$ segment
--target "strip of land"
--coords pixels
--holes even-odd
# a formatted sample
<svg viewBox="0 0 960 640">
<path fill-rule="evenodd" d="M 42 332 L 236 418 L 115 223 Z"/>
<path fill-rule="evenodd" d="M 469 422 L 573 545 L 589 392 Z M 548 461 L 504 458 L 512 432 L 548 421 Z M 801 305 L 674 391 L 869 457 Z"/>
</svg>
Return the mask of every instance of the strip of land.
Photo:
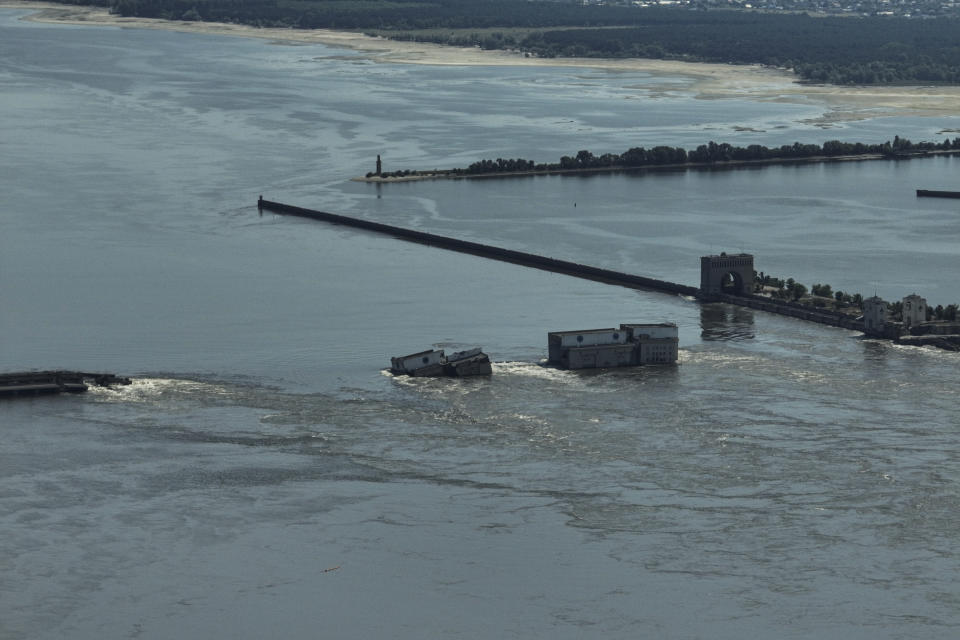
<svg viewBox="0 0 960 640">
<path fill-rule="evenodd" d="M 616 165 L 600 167 L 554 168 L 540 170 L 506 171 L 483 173 L 465 173 L 451 170 L 418 171 L 400 176 L 392 175 L 380 176 L 372 174 L 351 179 L 356 182 L 384 183 L 442 179 L 487 179 L 558 175 L 658 171 L 674 171 L 691 169 L 714 170 L 734 169 L 751 166 L 787 165 L 882 160 L 896 160 L 900 161 L 914 157 L 925 157 L 935 155 L 960 155 L 960 150 L 937 150 L 919 154 L 895 156 L 875 153 L 853 155 L 831 156 L 822 155 L 805 157 L 787 157 L 709 162 L 691 162 L 636 166 Z"/>
<path fill-rule="evenodd" d="M 127 18 L 111 14 L 104 8 L 15 0 L 0 0 L 0 7 L 36 10 L 29 20 L 65 24 L 160 29 L 207 34 L 261 38 L 280 43 L 321 44 L 360 52 L 368 59 L 382 63 L 472 66 L 538 66 L 605 69 L 612 71 L 642 72 L 652 75 L 653 83 L 643 85 L 646 90 L 668 94 L 689 93 L 701 99 L 741 98 L 817 105 L 823 107 L 823 114 L 808 123 L 828 127 L 833 123 L 889 116 L 960 116 L 960 86 L 859 87 L 799 84 L 792 72 L 753 65 L 727 65 L 644 59 L 557 58 L 541 59 L 507 51 L 453 47 L 424 43 L 393 41 L 356 32 L 267 28 L 212 22 L 188 22 L 143 18 Z M 679 76 L 688 81 L 679 87 L 674 80 Z M 658 86 L 656 78 L 671 79 Z"/>
</svg>

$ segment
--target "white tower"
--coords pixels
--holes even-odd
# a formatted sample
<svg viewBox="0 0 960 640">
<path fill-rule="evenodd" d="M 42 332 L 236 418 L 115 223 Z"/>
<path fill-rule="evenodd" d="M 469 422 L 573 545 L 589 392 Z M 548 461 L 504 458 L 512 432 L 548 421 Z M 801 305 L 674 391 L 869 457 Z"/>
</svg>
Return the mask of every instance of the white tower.
<svg viewBox="0 0 960 640">
<path fill-rule="evenodd" d="M 863 313 L 865 333 L 876 335 L 882 335 L 884 331 L 884 327 L 887 321 L 888 303 L 876 295 L 872 297 L 864 300 Z"/>
<path fill-rule="evenodd" d="M 925 299 L 914 293 L 902 299 L 902 303 L 903 307 L 902 314 L 904 326 L 907 329 L 926 321 L 927 304 Z"/>
</svg>

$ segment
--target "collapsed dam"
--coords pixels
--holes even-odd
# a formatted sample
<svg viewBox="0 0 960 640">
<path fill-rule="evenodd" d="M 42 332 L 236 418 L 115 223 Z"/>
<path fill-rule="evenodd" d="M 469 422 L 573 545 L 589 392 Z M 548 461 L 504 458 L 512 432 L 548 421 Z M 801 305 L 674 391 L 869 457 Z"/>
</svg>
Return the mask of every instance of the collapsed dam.
<svg viewBox="0 0 960 640">
<path fill-rule="evenodd" d="M 537 255 L 384 224 L 265 200 L 261 197 L 258 201 L 259 209 L 287 215 L 309 218 L 381 233 L 405 240 L 544 270 L 631 288 L 645 289 L 692 296 L 697 294 L 698 288 L 667 281 L 615 271 Z"/>
<path fill-rule="evenodd" d="M 695 297 L 705 302 L 721 302 L 755 309 L 817 323 L 859 331 L 864 331 L 863 321 L 839 311 L 811 307 L 794 302 L 752 295 L 752 284 L 754 275 L 753 257 L 750 253 L 701 257 L 701 286 L 697 287 L 644 276 L 636 275 L 439 235 L 267 200 L 260 196 L 257 209 L 363 229 L 426 245 L 619 286 Z"/>
</svg>

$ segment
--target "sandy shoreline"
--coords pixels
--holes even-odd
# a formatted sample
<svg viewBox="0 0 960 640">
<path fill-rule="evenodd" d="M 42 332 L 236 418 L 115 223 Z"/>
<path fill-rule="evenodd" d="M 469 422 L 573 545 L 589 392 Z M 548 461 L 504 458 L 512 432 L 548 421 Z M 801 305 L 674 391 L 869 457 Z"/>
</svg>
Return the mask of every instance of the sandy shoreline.
<svg viewBox="0 0 960 640">
<path fill-rule="evenodd" d="M 15 0 L 0 0 L 0 7 L 37 10 L 26 19 L 38 22 L 172 30 L 183 32 L 259 38 L 278 42 L 320 44 L 361 52 L 370 60 L 387 63 L 466 66 L 538 66 L 584 68 L 645 72 L 657 77 L 686 77 L 690 82 L 679 90 L 675 84 L 665 85 L 661 90 L 667 92 L 691 92 L 700 99 L 716 99 L 736 96 L 762 100 L 815 104 L 824 108 L 824 114 L 810 123 L 828 126 L 833 122 L 908 115 L 933 117 L 960 116 L 960 86 L 850 87 L 798 84 L 794 75 L 784 70 L 759 67 L 641 59 L 554 58 L 550 59 L 529 58 L 517 53 L 395 41 L 345 31 L 266 28 L 221 23 L 172 21 L 144 18 L 128 18 L 112 15 L 104 8 Z"/>
</svg>

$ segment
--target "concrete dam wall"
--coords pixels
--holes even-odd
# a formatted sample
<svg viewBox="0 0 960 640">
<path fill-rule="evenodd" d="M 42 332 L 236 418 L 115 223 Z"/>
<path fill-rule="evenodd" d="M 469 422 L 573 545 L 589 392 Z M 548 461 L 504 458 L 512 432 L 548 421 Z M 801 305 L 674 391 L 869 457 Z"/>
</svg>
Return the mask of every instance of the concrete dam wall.
<svg viewBox="0 0 960 640">
<path fill-rule="evenodd" d="M 741 282 L 741 292 L 737 295 L 702 290 L 696 287 L 537 255 L 394 226 L 265 200 L 261 196 L 257 208 L 282 214 L 303 217 L 373 231 L 409 241 L 567 275 L 630 288 L 660 291 L 668 293 L 695 296 L 706 302 L 719 302 L 746 307 L 812 322 L 859 331 L 864 331 L 863 321 L 840 312 L 803 305 L 793 302 L 752 295 L 752 272 L 750 282 Z"/>
<path fill-rule="evenodd" d="M 423 244 L 573 276 L 631 288 L 649 289 L 692 296 L 697 294 L 698 288 L 690 286 L 581 264 L 449 237 L 384 224 L 265 200 L 261 199 L 257 202 L 260 209 L 288 215 L 303 217 L 364 229 Z"/>
</svg>

